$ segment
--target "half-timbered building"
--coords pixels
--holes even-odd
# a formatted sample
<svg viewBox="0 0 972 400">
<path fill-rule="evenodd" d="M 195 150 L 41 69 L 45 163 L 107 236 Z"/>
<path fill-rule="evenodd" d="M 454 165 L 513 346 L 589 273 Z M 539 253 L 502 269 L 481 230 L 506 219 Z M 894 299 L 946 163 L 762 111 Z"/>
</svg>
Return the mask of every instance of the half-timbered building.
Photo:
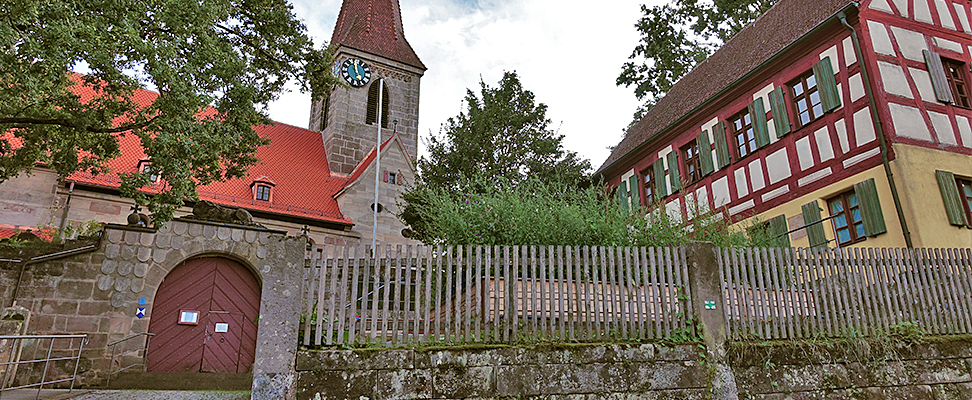
<svg viewBox="0 0 972 400">
<path fill-rule="evenodd" d="M 852 3 L 841 0 L 782 0 L 679 81 L 623 138 L 597 172 L 614 188 L 622 208 L 665 207 L 668 212 L 689 219 L 695 206 L 707 208 L 743 227 L 763 225 L 783 246 L 972 247 L 972 104 L 969 99 L 970 63 L 972 59 L 972 8 L 966 0 L 874 0 Z"/>
</svg>

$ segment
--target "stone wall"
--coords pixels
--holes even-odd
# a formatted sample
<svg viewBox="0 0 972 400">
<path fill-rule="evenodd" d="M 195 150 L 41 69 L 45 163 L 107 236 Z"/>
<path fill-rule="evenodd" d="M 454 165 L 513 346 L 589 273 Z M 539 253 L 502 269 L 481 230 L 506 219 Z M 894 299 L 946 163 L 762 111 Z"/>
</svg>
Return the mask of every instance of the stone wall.
<svg viewBox="0 0 972 400">
<path fill-rule="evenodd" d="M 607 398 L 705 399 L 707 368 L 701 363 L 696 346 L 624 345 L 609 345 L 580 345 L 525 347 L 493 347 L 414 350 L 340 350 L 300 351 L 297 358 L 298 380 L 297 399 L 419 399 L 502 398 Z"/>
<path fill-rule="evenodd" d="M 711 371 L 696 345 L 624 344 L 583 344 L 527 347 L 487 346 L 476 348 L 384 350 L 380 349 L 299 351 L 297 357 L 298 381 L 297 399 L 449 399 L 470 398 L 653 399 L 706 399 L 710 398 L 769 399 L 881 399 L 955 400 L 972 398 L 972 337 L 937 337 L 920 344 L 888 338 L 860 341 L 778 342 L 735 343 L 730 348 L 730 365 L 734 373 L 738 392 L 727 395 L 709 395 Z"/>
<path fill-rule="evenodd" d="M 147 332 L 156 290 L 167 274 L 185 260 L 198 256 L 219 256 L 234 259 L 250 269 L 261 283 L 262 289 L 255 364 L 253 368 L 254 389 L 271 394 L 269 398 L 283 398 L 287 391 L 293 391 L 295 382 L 294 364 L 299 318 L 300 275 L 304 262 L 305 238 L 285 236 L 266 229 L 205 222 L 173 221 L 159 230 L 110 225 L 106 227 L 100 247 L 90 252 L 26 266 L 17 299 L 9 299 L 13 292 L 5 288 L 15 286 L 21 265 L 11 264 L 0 266 L 5 305 L 12 300 L 31 311 L 27 334 L 88 334 L 89 342 L 84 346 L 78 384 L 95 385 L 102 383 L 109 368 L 110 351 L 106 344 L 134 333 Z M 69 368 L 65 365 L 53 367 L 49 374 L 67 374 Z M 118 351 L 140 347 L 145 343 L 132 341 Z M 140 306 L 146 309 L 145 318 L 138 318 L 135 313 Z M 70 349 L 58 349 L 57 354 L 69 355 Z"/>
</svg>

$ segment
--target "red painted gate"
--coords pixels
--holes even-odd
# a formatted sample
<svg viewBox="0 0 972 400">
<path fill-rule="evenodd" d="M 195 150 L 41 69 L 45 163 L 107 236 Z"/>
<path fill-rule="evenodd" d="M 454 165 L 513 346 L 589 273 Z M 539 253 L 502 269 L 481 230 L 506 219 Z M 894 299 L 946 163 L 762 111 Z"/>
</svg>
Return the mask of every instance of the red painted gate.
<svg viewBox="0 0 972 400">
<path fill-rule="evenodd" d="M 168 274 L 159 287 L 150 314 L 149 332 L 154 333 L 147 356 L 147 371 L 154 372 L 249 372 L 254 361 L 257 329 L 256 321 L 259 311 L 261 288 L 253 274 L 243 265 L 225 258 L 208 257 L 187 260 Z"/>
</svg>

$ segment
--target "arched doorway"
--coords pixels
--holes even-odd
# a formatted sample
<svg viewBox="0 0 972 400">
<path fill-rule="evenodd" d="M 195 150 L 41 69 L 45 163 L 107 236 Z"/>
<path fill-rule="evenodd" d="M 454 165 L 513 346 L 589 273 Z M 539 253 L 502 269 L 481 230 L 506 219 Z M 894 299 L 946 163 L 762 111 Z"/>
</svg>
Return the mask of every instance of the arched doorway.
<svg viewBox="0 0 972 400">
<path fill-rule="evenodd" d="M 159 286 L 150 315 L 149 332 L 156 334 L 151 339 L 147 357 L 147 372 L 250 372 L 254 360 L 257 328 L 256 320 L 259 313 L 261 290 L 259 282 L 246 267 L 233 260 L 217 257 L 202 257 L 185 261 L 170 272 Z"/>
</svg>

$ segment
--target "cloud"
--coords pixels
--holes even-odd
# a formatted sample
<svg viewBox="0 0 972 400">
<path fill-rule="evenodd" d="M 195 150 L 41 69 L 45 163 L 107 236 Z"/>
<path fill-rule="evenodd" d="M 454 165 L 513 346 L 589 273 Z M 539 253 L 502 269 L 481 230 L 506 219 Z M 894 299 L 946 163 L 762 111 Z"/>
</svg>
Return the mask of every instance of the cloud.
<svg viewBox="0 0 972 400">
<path fill-rule="evenodd" d="M 494 87 L 506 70 L 517 71 L 525 88 L 534 92 L 538 101 L 548 105 L 548 117 L 553 120 L 552 127 L 565 136 L 565 147 L 589 159 L 596 168 L 609 155 L 606 147 L 616 145 L 637 104 L 632 89 L 615 86 L 615 79 L 639 37 L 633 25 L 640 16 L 640 2 L 625 0 L 606 2 L 565 2 L 561 0 L 401 0 L 403 22 L 406 38 L 429 69 L 421 81 L 419 132 L 421 138 L 437 131 L 446 119 L 460 113 L 467 88 L 478 90 L 480 80 Z M 311 1 L 297 0 L 294 13 L 305 20 L 316 42 L 329 39 L 341 3 L 337 0 Z M 307 126 L 310 100 L 303 96 L 290 94 L 270 106 L 272 119 L 300 126 Z"/>
</svg>

